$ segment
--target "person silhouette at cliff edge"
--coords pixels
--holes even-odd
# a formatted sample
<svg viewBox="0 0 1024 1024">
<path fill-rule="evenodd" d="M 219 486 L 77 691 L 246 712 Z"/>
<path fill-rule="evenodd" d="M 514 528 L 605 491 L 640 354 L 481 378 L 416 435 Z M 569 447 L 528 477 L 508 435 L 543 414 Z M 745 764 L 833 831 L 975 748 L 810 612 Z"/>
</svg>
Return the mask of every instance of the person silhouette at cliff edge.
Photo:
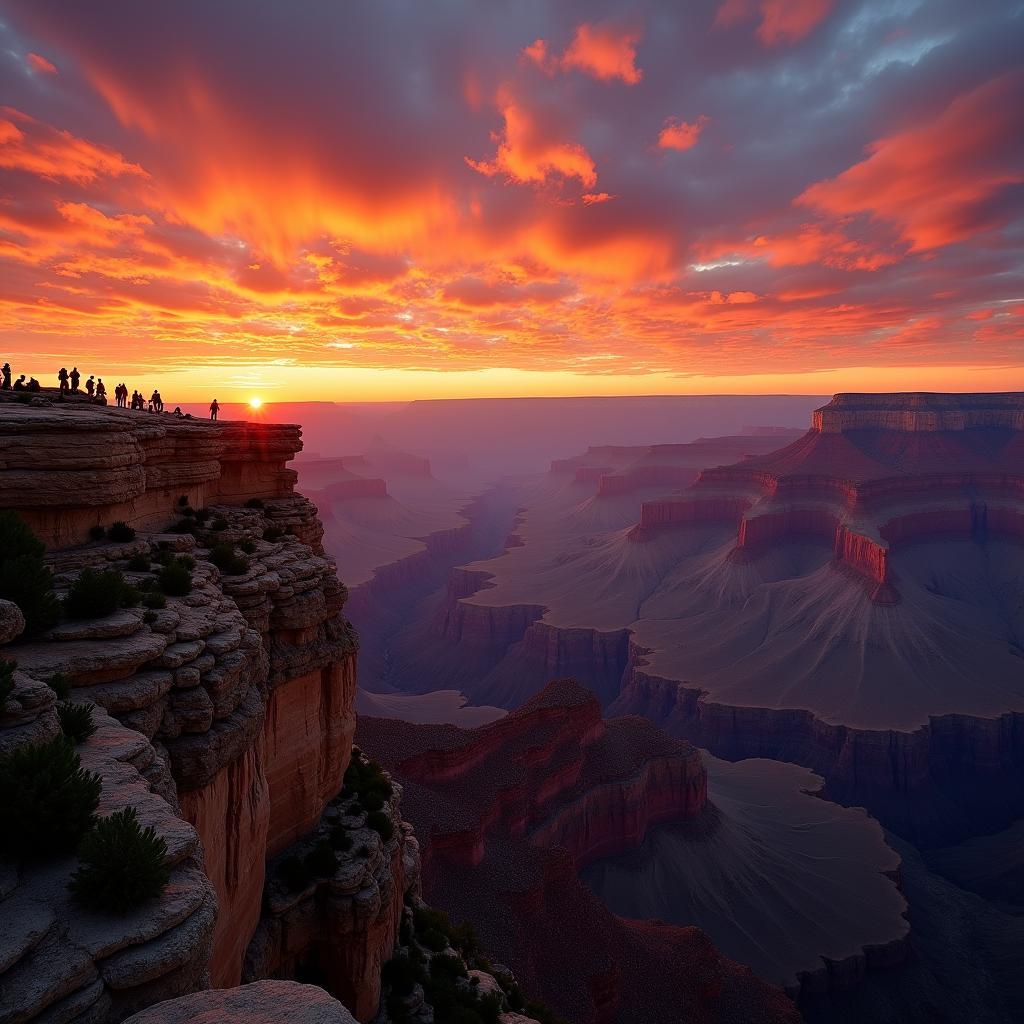
<svg viewBox="0 0 1024 1024">
<path fill-rule="evenodd" d="M 68 391 L 69 387 L 68 374 L 66 367 L 61 367 L 58 374 L 59 386 L 60 391 L 62 394 Z"/>
<path fill-rule="evenodd" d="M 220 410 L 219 404 L 216 398 L 212 402 L 210 406 L 210 417 L 211 421 L 216 421 L 218 418 L 219 408 Z"/>
<path fill-rule="evenodd" d="M 11 390 L 12 386 L 11 379 L 12 371 L 9 362 L 5 362 L 0 370 L 0 389 L 7 390 Z"/>
<path fill-rule="evenodd" d="M 76 367 L 73 367 L 69 375 L 72 393 L 79 393 L 80 373 Z"/>
</svg>

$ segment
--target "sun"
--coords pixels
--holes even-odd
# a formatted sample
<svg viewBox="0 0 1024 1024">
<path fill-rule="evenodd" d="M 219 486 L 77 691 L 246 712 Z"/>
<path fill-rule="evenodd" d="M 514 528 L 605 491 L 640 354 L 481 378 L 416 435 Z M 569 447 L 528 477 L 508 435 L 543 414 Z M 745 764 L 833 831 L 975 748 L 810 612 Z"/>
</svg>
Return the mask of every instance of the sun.
<svg viewBox="0 0 1024 1024">
<path fill-rule="evenodd" d="M 260 397 L 251 397 L 248 403 L 249 407 L 253 410 L 258 410 L 262 407 L 263 401 Z"/>
</svg>

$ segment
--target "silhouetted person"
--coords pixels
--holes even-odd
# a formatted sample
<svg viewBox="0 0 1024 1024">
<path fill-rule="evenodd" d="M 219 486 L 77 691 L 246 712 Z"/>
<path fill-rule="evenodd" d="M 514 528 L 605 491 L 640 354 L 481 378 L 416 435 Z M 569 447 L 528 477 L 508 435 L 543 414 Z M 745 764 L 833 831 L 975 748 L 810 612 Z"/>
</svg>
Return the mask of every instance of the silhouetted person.
<svg viewBox="0 0 1024 1024">
<path fill-rule="evenodd" d="M 142 394 L 135 388 L 132 398 L 132 409 L 143 411 L 144 405 L 144 400 Z"/>
<path fill-rule="evenodd" d="M 30 391 L 37 392 L 41 390 L 41 386 L 39 381 L 35 377 L 31 377 L 28 382 L 26 386 L 26 390 Z"/>
<path fill-rule="evenodd" d="M 181 406 L 176 406 L 173 412 L 173 415 L 179 418 L 184 418 L 184 415 L 180 407 Z"/>
<path fill-rule="evenodd" d="M 211 421 L 216 421 L 218 417 L 219 409 L 219 404 L 215 397 L 210 406 L 210 417 Z"/>
<path fill-rule="evenodd" d="M 25 390 L 25 376 L 23 373 L 14 383 L 13 390 Z"/>
<path fill-rule="evenodd" d="M 155 390 L 153 394 L 153 401 L 154 407 L 157 412 L 163 412 L 163 402 L 159 390 Z"/>
<path fill-rule="evenodd" d="M 71 392 L 76 394 L 79 390 L 80 374 L 76 367 L 73 367 L 70 373 Z"/>
<path fill-rule="evenodd" d="M 119 405 L 124 408 L 127 408 L 128 400 L 128 391 L 126 383 L 122 382 L 119 387 Z"/>
<path fill-rule="evenodd" d="M 0 389 L 7 390 L 12 389 L 11 378 L 12 371 L 9 362 L 5 362 L 0 370 L 0 375 L 2 375 L 2 379 L 0 379 Z"/>
<path fill-rule="evenodd" d="M 58 373 L 59 386 L 61 393 L 68 391 L 69 387 L 68 376 L 68 370 L 63 366 Z"/>
<path fill-rule="evenodd" d="M 91 399 L 94 395 L 95 389 L 94 379 L 93 375 L 90 375 L 86 382 L 85 388 L 88 395 Z"/>
</svg>

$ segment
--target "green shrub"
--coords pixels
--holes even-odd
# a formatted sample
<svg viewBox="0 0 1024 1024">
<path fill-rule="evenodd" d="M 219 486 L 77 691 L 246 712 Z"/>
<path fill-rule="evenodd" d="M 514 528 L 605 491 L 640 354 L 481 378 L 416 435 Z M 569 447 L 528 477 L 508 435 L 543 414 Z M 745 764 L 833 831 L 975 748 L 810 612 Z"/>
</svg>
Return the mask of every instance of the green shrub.
<svg viewBox="0 0 1024 1024">
<path fill-rule="evenodd" d="M 59 699 L 64 700 L 69 697 L 71 688 L 71 680 L 64 672 L 56 672 L 46 680 L 47 684 L 54 692 Z"/>
<path fill-rule="evenodd" d="M 191 571 L 179 561 L 175 560 L 170 562 L 161 569 L 159 576 L 159 585 L 164 594 L 168 596 L 184 596 L 191 592 L 192 586 L 192 580 Z"/>
<path fill-rule="evenodd" d="M 157 621 L 158 617 L 155 611 L 151 610 L 147 610 L 143 616 L 143 622 L 147 624 L 151 624 Z"/>
<path fill-rule="evenodd" d="M 443 932 L 433 928 L 427 928 L 421 932 L 417 930 L 417 940 L 421 945 L 434 952 L 440 952 L 447 948 L 449 944 L 447 937 Z"/>
<path fill-rule="evenodd" d="M 278 872 L 282 880 L 290 891 L 296 892 L 305 889 L 311 879 L 307 868 L 303 861 L 296 855 L 292 854 L 282 860 L 278 866 Z"/>
<path fill-rule="evenodd" d="M 365 809 L 370 812 L 382 810 L 385 802 L 383 796 L 379 793 L 374 791 L 367 794 L 362 800 L 362 804 Z"/>
<path fill-rule="evenodd" d="M 74 850 L 82 836 L 93 826 L 101 788 L 100 777 L 83 769 L 73 745 L 61 735 L 46 743 L 18 748 L 0 762 L 0 856 L 21 861 L 62 855 Z"/>
<path fill-rule="evenodd" d="M 210 519 L 211 515 L 210 511 L 206 508 L 195 510 L 195 517 L 198 523 L 204 523 Z"/>
<path fill-rule="evenodd" d="M 152 610 L 166 608 L 166 595 L 157 591 L 152 591 L 145 593 L 142 597 L 142 603 L 145 608 Z"/>
<path fill-rule="evenodd" d="M 150 556 L 144 553 L 140 552 L 132 555 L 127 564 L 128 569 L 135 572 L 146 572 L 150 570 L 151 566 Z"/>
<path fill-rule="evenodd" d="M 371 759 L 364 760 L 361 753 L 357 753 L 354 748 L 351 760 L 344 777 L 344 785 L 352 793 L 357 794 L 364 803 L 368 795 L 375 794 L 386 800 L 393 795 L 393 786 L 379 763 Z"/>
<path fill-rule="evenodd" d="M 241 575 L 247 572 L 249 568 L 249 560 L 235 553 L 234 545 L 227 543 L 219 543 L 212 547 L 210 553 L 210 561 L 223 573 L 230 575 Z"/>
<path fill-rule="evenodd" d="M 123 913 L 158 897 L 168 882 L 167 847 L 165 840 L 157 835 L 152 827 L 141 828 L 134 806 L 98 820 L 94 829 L 83 839 L 79 852 L 80 866 L 71 879 L 70 888 L 75 900 L 94 910 Z"/>
<path fill-rule="evenodd" d="M 337 869 L 337 856 L 330 842 L 326 840 L 320 840 L 307 855 L 305 859 L 305 865 L 308 872 L 314 876 L 331 877 Z"/>
<path fill-rule="evenodd" d="M 368 858 L 370 854 L 370 849 L 368 845 L 362 844 L 356 851 L 358 856 L 362 858 Z"/>
<path fill-rule="evenodd" d="M 252 509 L 261 509 L 265 507 L 263 500 L 257 497 L 249 498 L 245 503 L 245 507 Z"/>
<path fill-rule="evenodd" d="M 212 531 L 219 532 L 225 530 L 229 527 L 229 523 L 227 519 L 221 516 L 217 516 L 212 522 L 210 528 Z"/>
<path fill-rule="evenodd" d="M 424 981 L 423 973 L 420 967 L 407 956 L 397 955 L 383 965 L 381 973 L 381 980 L 384 985 L 390 988 L 393 993 L 404 996 L 411 994 L 416 984 Z"/>
<path fill-rule="evenodd" d="M 115 542 L 129 542 L 135 539 L 136 535 L 135 529 L 123 521 L 115 521 L 109 529 L 108 534 L 109 539 Z"/>
<path fill-rule="evenodd" d="M 168 532 L 182 534 L 195 534 L 198 529 L 196 521 L 188 518 L 183 518 L 168 528 Z"/>
<path fill-rule="evenodd" d="M 24 521 L 11 510 L 0 511 L 0 598 L 12 601 L 20 608 L 26 621 L 25 636 L 30 637 L 46 631 L 56 624 L 60 615 L 60 604 L 53 590 L 53 576 L 43 559 L 45 547 L 35 536 Z"/>
<path fill-rule="evenodd" d="M 380 836 L 383 842 L 389 842 L 394 834 L 394 827 L 391 818 L 385 813 L 381 811 L 372 811 L 367 814 L 366 821 L 366 825 L 376 831 Z"/>
<path fill-rule="evenodd" d="M 330 831 L 329 837 L 330 842 L 334 849 L 342 852 L 346 852 L 350 851 L 353 845 L 353 840 L 344 825 L 336 824 Z"/>
<path fill-rule="evenodd" d="M 94 706 L 90 704 L 78 704 L 68 701 L 64 701 L 57 706 L 58 717 L 63 734 L 75 743 L 80 744 L 97 730 L 93 720 L 93 712 Z"/>
<path fill-rule="evenodd" d="M 13 675 L 14 671 L 17 667 L 17 663 L 12 661 L 0 660 L 0 707 L 1 709 L 13 692 L 15 687 Z"/>
<path fill-rule="evenodd" d="M 245 540 L 239 545 L 242 551 L 246 554 L 253 554 L 257 549 L 257 544 L 251 540 Z"/>
<path fill-rule="evenodd" d="M 452 955 L 436 955 L 430 959 L 430 973 L 432 978 L 439 978 L 453 980 L 459 977 L 466 977 L 466 968 L 460 957 Z"/>
<path fill-rule="evenodd" d="M 66 616 L 72 619 L 100 618 L 111 614 L 120 607 L 138 602 L 138 591 L 126 584 L 121 573 L 114 569 L 98 571 L 86 566 L 72 586 L 63 603 L 63 609 Z"/>
<path fill-rule="evenodd" d="M 196 565 L 196 562 L 195 558 L 187 554 L 184 554 L 177 556 L 177 561 L 187 569 L 190 571 L 194 569 Z"/>
<path fill-rule="evenodd" d="M 101 525 L 95 525 L 90 528 L 89 533 L 91 539 L 98 541 L 104 539 L 106 535 L 106 529 Z"/>
<path fill-rule="evenodd" d="M 189 500 L 187 495 L 183 494 L 177 499 L 177 505 L 183 508 L 189 505 Z"/>
<path fill-rule="evenodd" d="M 182 510 L 182 515 L 190 518 L 194 518 L 196 514 L 196 510 L 190 506 L 185 506 Z"/>
<path fill-rule="evenodd" d="M 270 526 L 265 529 L 262 536 L 265 541 L 272 542 L 276 541 L 282 537 L 285 532 L 282 528 L 275 526 Z"/>
</svg>

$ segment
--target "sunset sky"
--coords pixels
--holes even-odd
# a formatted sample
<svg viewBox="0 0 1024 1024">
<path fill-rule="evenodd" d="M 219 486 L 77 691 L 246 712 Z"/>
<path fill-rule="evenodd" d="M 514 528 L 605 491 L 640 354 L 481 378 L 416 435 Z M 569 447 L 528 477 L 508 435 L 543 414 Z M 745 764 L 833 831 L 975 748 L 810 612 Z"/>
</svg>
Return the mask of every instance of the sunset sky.
<svg viewBox="0 0 1024 1024">
<path fill-rule="evenodd" d="M 1024 379 L 1024 4 L 1007 0 L 710 0 L 635 3 L 444 0 L 293 3 L 0 0 L 0 358 L 49 382 L 62 362 L 178 399 L 377 399 L 493 395 L 1021 388 Z"/>
</svg>

